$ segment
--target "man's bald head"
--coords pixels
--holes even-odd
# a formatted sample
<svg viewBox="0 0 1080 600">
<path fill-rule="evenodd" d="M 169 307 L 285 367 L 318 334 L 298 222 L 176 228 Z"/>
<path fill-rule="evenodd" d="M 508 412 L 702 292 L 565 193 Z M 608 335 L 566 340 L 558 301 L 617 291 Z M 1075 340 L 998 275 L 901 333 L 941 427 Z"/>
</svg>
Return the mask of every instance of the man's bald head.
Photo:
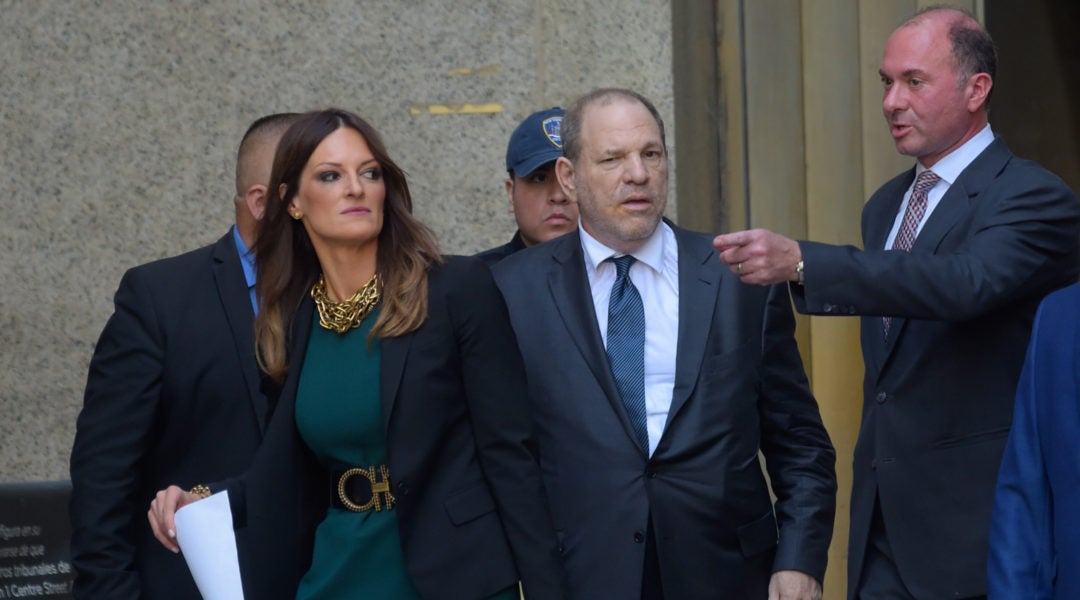
<svg viewBox="0 0 1080 600">
<path fill-rule="evenodd" d="M 993 41 L 989 34 L 971 13 L 955 7 L 933 6 L 919 11 L 898 28 L 926 26 L 943 27 L 946 32 L 951 46 L 953 66 L 957 73 L 958 85 L 962 86 L 972 76 L 978 73 L 987 73 L 992 81 L 996 76 L 997 54 Z M 988 106 L 992 90 L 992 86 L 986 100 Z"/>
</svg>

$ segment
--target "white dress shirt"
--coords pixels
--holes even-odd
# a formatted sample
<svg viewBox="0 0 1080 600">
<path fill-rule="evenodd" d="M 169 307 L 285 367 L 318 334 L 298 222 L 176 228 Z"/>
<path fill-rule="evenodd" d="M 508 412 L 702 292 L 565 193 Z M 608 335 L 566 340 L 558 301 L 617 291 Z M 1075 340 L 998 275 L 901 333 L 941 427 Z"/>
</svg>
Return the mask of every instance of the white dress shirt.
<svg viewBox="0 0 1080 600">
<path fill-rule="evenodd" d="M 988 123 L 981 131 L 955 150 L 939 160 L 930 168 L 940 179 L 928 193 L 926 212 L 916 228 L 916 238 L 943 196 L 967 166 L 993 142 L 994 136 Z M 891 249 L 902 222 L 913 191 L 914 182 L 922 172 L 927 169 L 917 162 L 915 178 L 905 194 L 884 247 L 886 249 Z"/>
<path fill-rule="evenodd" d="M 644 361 L 644 377 L 647 424 L 650 456 L 655 451 L 665 426 L 673 395 L 677 351 L 679 310 L 678 259 L 677 241 L 671 228 L 662 220 L 653 235 L 636 251 L 631 254 L 636 258 L 629 271 L 629 277 L 640 294 L 644 309 L 646 334 Z M 610 292 L 616 278 L 616 266 L 605 259 L 623 255 L 605 246 L 578 225 L 585 259 L 585 264 L 598 324 L 605 347 L 607 343 L 607 327 Z"/>
</svg>

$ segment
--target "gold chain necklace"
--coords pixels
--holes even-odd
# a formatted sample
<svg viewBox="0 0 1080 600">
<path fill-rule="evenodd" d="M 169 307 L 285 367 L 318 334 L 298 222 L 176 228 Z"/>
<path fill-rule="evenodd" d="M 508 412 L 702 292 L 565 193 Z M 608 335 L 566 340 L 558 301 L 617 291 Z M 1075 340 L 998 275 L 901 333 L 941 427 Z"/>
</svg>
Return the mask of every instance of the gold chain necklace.
<svg viewBox="0 0 1080 600">
<path fill-rule="evenodd" d="M 358 327 L 366 316 L 370 314 L 380 299 L 380 289 L 378 275 L 374 274 L 370 280 L 351 297 L 341 302 L 334 302 L 328 298 L 324 276 L 320 275 L 319 279 L 313 287 L 310 294 L 318 309 L 320 326 L 342 335 L 349 330 Z"/>
</svg>

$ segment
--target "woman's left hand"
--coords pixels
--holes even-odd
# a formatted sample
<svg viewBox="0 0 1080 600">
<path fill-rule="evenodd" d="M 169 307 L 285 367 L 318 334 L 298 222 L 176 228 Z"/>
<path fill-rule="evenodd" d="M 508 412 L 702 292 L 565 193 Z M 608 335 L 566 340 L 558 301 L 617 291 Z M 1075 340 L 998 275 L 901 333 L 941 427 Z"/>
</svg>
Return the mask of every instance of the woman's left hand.
<svg viewBox="0 0 1080 600">
<path fill-rule="evenodd" d="M 177 486 L 173 485 L 163 490 L 158 491 L 147 514 L 149 522 L 155 537 L 163 546 L 177 554 L 180 549 L 176 541 L 175 514 L 178 509 L 201 499 L 203 497 L 185 491 Z"/>
</svg>

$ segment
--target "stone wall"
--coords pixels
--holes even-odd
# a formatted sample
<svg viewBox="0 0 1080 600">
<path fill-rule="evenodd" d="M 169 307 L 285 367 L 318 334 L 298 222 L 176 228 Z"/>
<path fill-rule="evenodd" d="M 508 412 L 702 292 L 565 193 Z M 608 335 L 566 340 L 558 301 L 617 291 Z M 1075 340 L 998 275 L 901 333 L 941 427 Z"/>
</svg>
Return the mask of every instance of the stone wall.
<svg viewBox="0 0 1080 600">
<path fill-rule="evenodd" d="M 434 227 L 447 253 L 471 253 L 506 241 L 514 229 L 503 190 L 505 143 L 516 123 L 533 110 L 568 102 L 593 87 L 613 85 L 635 88 L 654 100 L 669 123 L 669 145 L 673 145 L 671 15 L 666 1 L 484 0 L 477 2 L 398 0 L 219 2 L 0 0 L 0 190 L 0 482 L 64 479 L 92 347 L 112 309 L 112 295 L 125 269 L 213 242 L 231 225 L 235 148 L 247 125 L 262 114 L 337 106 L 360 112 L 381 131 L 393 156 L 410 174 L 418 216 Z"/>
</svg>

